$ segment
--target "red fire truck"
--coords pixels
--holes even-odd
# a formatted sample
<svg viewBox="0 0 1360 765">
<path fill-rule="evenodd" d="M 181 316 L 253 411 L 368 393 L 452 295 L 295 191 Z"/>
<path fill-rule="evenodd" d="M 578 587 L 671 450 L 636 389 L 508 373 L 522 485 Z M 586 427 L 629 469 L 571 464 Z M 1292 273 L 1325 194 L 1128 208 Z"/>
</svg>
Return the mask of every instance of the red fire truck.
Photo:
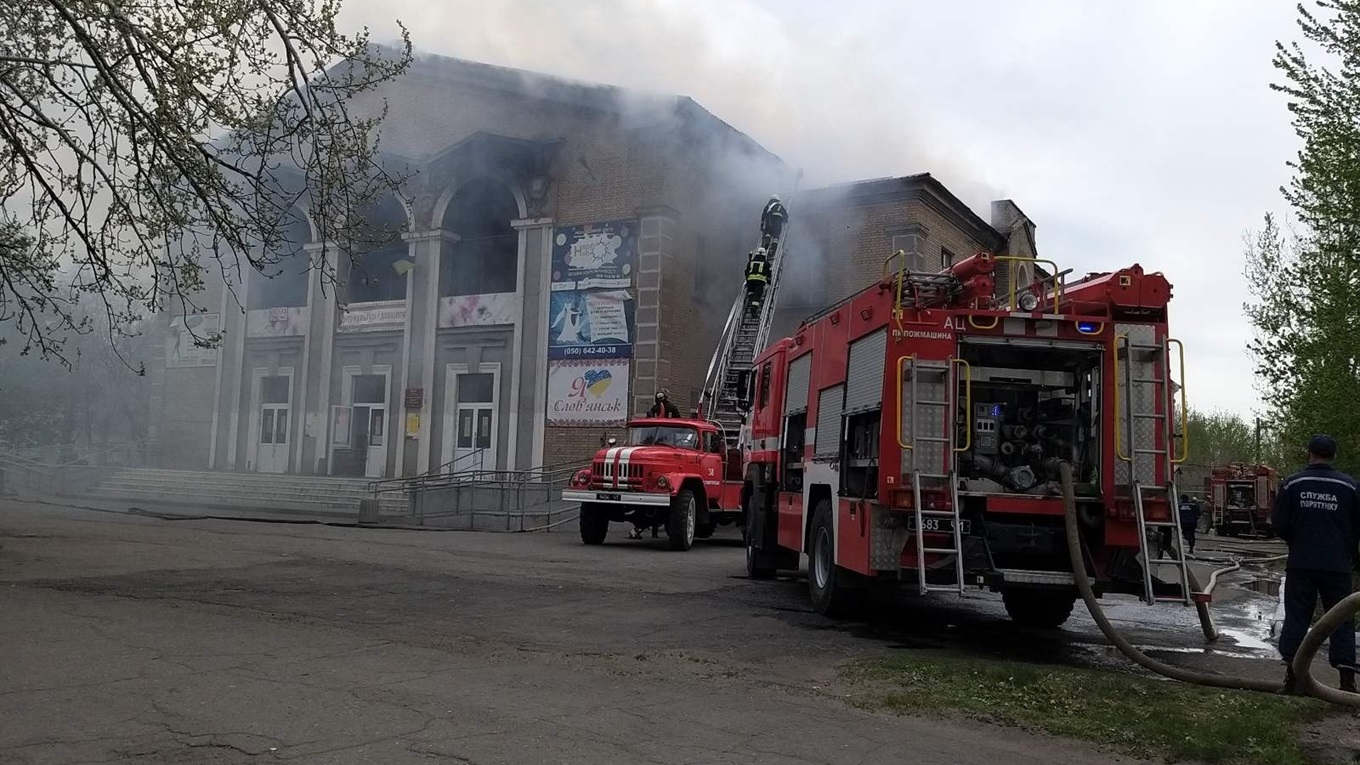
<svg viewBox="0 0 1360 765">
<path fill-rule="evenodd" d="M 728 440 L 720 423 L 697 419 L 641 418 L 630 421 L 625 445 L 611 444 L 597 453 L 589 468 L 576 472 L 562 499 L 580 503 L 579 528 L 584 544 L 603 544 L 611 521 L 629 523 L 639 529 L 664 527 L 671 550 L 689 550 L 695 539 L 709 538 L 717 527 L 741 522 L 742 451 L 727 446 Z"/>
<path fill-rule="evenodd" d="M 1172 377 L 1183 378 L 1183 349 L 1168 333 L 1166 313 L 1172 287 L 1160 273 L 1146 273 L 1137 265 L 1063 284 L 1052 263 L 978 254 L 938 274 L 908 272 L 901 252 L 885 263 L 882 281 L 804 321 L 793 336 L 773 343 L 755 358 L 750 404 L 743 505 L 747 512 L 747 568 L 754 579 L 797 568 L 806 553 L 812 602 L 821 613 L 843 612 L 880 584 L 910 581 L 920 593 L 981 587 L 999 591 L 1013 620 L 1035 626 L 1056 626 L 1068 619 L 1077 595 L 1066 542 L 1057 468 L 1064 460 L 1073 467 L 1081 529 L 1097 591 L 1139 594 L 1146 602 L 1207 600 L 1191 588 L 1183 557 L 1158 559 L 1153 540 L 1175 522 L 1174 465 L 1185 458 L 1186 443 L 1173 432 L 1174 410 L 1185 411 L 1184 389 Z M 1010 275 L 1041 265 L 1055 275 L 997 295 L 995 272 L 1002 263 Z"/>
<path fill-rule="evenodd" d="M 1212 469 L 1205 481 L 1205 495 L 1210 505 L 1210 515 L 1215 532 L 1221 536 L 1259 535 L 1268 537 L 1274 533 L 1268 521 L 1278 489 L 1279 479 L 1278 472 L 1268 466 L 1233 463 Z"/>
</svg>

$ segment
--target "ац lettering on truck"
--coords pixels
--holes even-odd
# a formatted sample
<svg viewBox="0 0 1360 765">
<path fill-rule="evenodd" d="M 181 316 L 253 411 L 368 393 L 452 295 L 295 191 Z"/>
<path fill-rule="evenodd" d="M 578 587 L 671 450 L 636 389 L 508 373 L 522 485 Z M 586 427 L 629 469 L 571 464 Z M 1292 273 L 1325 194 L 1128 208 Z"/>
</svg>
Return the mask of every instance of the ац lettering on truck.
<svg viewBox="0 0 1360 765">
<path fill-rule="evenodd" d="M 1168 334 L 1167 309 L 1172 287 L 1160 273 L 1146 273 L 1138 266 L 1061 285 L 1050 277 L 994 295 L 998 264 L 1011 274 L 1045 265 L 983 253 L 938 274 L 911 273 L 886 263 L 884 280 L 803 323 L 794 335 L 773 344 L 756 358 L 743 501 L 747 516 L 747 572 L 756 579 L 796 567 L 807 554 L 811 599 L 821 613 L 844 612 L 872 587 L 907 582 L 920 593 L 981 587 L 999 591 L 1012 618 L 1033 626 L 1058 626 L 1069 616 L 1077 596 L 1066 540 L 1057 466 L 1065 460 L 1074 468 L 1080 527 L 1097 593 L 1135 593 L 1148 602 L 1206 600 L 1192 591 L 1183 563 L 1141 563 L 1161 531 L 1174 523 L 1174 469 L 1186 446 L 1173 432 L 1174 411 L 1185 408 L 1184 391 L 1171 375 L 1183 376 L 1183 351 Z"/>
</svg>

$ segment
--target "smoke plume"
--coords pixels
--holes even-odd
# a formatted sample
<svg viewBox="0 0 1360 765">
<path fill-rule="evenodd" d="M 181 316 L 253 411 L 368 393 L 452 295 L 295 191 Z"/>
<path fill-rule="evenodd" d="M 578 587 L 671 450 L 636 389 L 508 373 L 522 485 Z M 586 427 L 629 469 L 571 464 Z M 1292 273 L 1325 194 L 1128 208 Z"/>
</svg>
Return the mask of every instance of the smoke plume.
<svg viewBox="0 0 1360 765">
<path fill-rule="evenodd" d="M 751 0 L 731 0 L 721 3 L 691 3 L 678 0 L 594 0 L 590 2 L 542 2 L 538 0 L 454 0 L 436 4 L 405 0 L 348 0 L 344 15 L 349 24 L 370 26 L 377 41 L 394 32 L 397 17 L 410 29 L 417 50 L 661 94 L 686 95 L 806 173 L 805 185 L 821 185 L 848 180 L 931 172 L 975 205 L 995 196 L 978 180 L 982 174 L 962 161 L 930 153 L 930 126 L 922 116 L 901 106 L 909 97 L 902 86 L 902 73 L 870 70 L 864 54 L 866 47 L 910 39 L 907 29 L 875 41 L 837 36 L 824 30 L 795 28 Z"/>
</svg>

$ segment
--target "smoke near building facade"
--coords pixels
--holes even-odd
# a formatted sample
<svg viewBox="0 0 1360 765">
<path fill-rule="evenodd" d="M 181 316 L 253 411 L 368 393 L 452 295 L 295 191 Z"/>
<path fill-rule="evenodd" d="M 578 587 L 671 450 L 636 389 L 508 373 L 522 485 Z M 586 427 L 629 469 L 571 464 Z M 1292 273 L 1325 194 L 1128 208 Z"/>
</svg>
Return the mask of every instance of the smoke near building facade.
<svg viewBox="0 0 1360 765">
<path fill-rule="evenodd" d="M 911 268 L 932 271 L 979 251 L 1034 257 L 1034 226 L 1012 202 L 996 202 L 986 222 L 929 174 L 871 180 L 818 189 L 798 189 L 795 169 L 688 98 L 641 93 L 428 55 L 375 95 L 387 104 L 381 145 L 389 162 L 410 175 L 399 194 L 363 213 L 388 238 L 348 253 L 318 239 L 303 209 L 292 220 L 294 252 L 269 273 L 251 271 L 233 282 L 209 284 L 202 301 L 216 311 L 171 317 L 164 363 L 151 371 L 157 392 L 151 424 L 164 467 L 380 478 L 469 469 L 514 470 L 582 461 L 665 388 L 683 412 L 693 411 L 724 316 L 739 290 L 747 252 L 758 244 L 758 213 L 773 192 L 784 196 L 793 218 L 776 332 L 879 279 L 886 256 L 904 249 Z M 191 335 L 223 330 L 220 349 L 196 348 Z M 326 277 L 311 267 L 323 254 Z"/>
</svg>

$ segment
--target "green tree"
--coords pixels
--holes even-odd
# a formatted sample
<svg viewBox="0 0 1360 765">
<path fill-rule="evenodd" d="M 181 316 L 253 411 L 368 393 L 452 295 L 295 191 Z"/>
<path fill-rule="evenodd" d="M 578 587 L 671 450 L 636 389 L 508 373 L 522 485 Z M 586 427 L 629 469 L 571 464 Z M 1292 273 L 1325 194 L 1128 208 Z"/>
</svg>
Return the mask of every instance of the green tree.
<svg viewBox="0 0 1360 765">
<path fill-rule="evenodd" d="M 192 313 L 206 268 L 232 274 L 277 263 L 285 249 L 283 215 L 294 206 L 305 207 L 327 242 L 350 240 L 359 223 L 350 211 L 362 209 L 401 180 L 381 163 L 376 144 L 381 108 L 360 114 L 354 99 L 404 71 L 410 59 L 409 41 L 389 52 L 369 44 L 366 32 L 347 36 L 336 29 L 339 0 L 257 0 L 245 3 L 187 0 L 124 3 L 105 0 L 0 0 L 0 256 L 0 319 L 21 351 L 60 356 L 64 337 L 92 329 L 76 308 L 81 294 L 99 297 L 107 329 L 117 334 L 147 312 L 170 307 Z M 57 279 L 67 268 L 73 279 Z"/>
<path fill-rule="evenodd" d="M 1189 451 L 1187 462 L 1212 466 L 1233 462 L 1254 462 L 1256 448 L 1254 424 L 1235 414 L 1221 411 L 1209 412 L 1190 410 L 1185 430 L 1189 439 Z"/>
<path fill-rule="evenodd" d="M 1270 216 L 1248 250 L 1246 273 L 1255 298 L 1245 308 L 1255 330 L 1251 346 L 1261 391 L 1269 409 L 1269 428 L 1281 444 L 1303 444 L 1311 432 L 1331 432 L 1343 447 L 1339 462 L 1349 470 L 1360 466 L 1360 226 L 1360 86 L 1360 0 L 1331 0 L 1299 6 L 1299 29 L 1317 52 L 1306 55 L 1299 43 L 1277 43 L 1274 65 L 1284 81 L 1270 86 L 1287 97 L 1292 124 L 1303 146 L 1290 164 L 1294 177 L 1282 191 L 1300 231 L 1286 236 Z"/>
</svg>

